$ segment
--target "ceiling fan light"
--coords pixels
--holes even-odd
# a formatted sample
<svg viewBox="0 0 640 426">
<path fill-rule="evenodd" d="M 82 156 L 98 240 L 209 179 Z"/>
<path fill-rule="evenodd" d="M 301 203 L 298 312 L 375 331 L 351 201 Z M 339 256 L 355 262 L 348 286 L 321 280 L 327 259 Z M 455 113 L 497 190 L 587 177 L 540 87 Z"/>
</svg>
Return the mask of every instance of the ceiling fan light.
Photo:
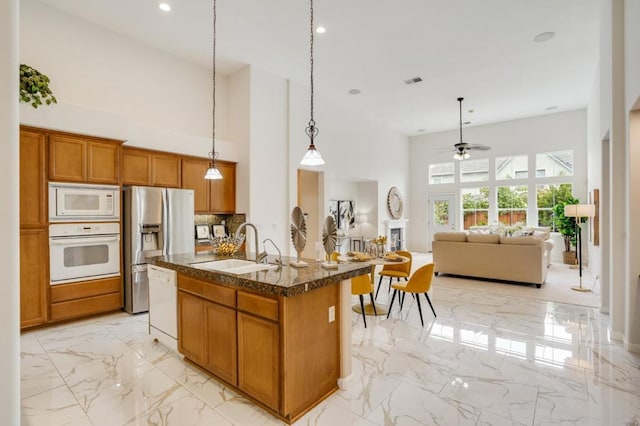
<svg viewBox="0 0 640 426">
<path fill-rule="evenodd" d="M 316 148 L 312 142 L 300 163 L 301 165 L 314 166 L 326 164 L 319 152 Z"/>
<path fill-rule="evenodd" d="M 467 152 L 464 152 L 462 155 L 463 159 L 468 159 L 470 156 L 471 155 Z"/>
<path fill-rule="evenodd" d="M 458 152 L 456 152 L 455 154 L 454 152 L 453 159 L 458 160 L 463 160 L 463 156 Z"/>
</svg>

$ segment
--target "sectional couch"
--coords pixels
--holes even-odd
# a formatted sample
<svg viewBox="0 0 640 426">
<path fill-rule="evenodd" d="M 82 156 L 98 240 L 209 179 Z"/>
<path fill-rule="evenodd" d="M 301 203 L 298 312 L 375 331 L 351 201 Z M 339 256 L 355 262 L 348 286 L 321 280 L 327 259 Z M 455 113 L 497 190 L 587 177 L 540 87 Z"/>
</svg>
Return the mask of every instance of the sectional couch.
<svg viewBox="0 0 640 426">
<path fill-rule="evenodd" d="M 543 236 L 509 236 L 480 232 L 441 232 L 435 234 L 432 246 L 436 276 L 440 273 L 508 281 L 534 284 L 539 288 L 545 282 L 549 260 L 550 248 Z"/>
</svg>

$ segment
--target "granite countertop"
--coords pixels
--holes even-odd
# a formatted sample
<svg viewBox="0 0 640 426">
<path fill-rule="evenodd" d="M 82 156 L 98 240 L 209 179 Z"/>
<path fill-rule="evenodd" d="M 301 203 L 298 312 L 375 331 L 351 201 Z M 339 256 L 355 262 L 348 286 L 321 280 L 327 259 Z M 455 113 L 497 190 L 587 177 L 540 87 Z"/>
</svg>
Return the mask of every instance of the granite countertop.
<svg viewBox="0 0 640 426">
<path fill-rule="evenodd" d="M 296 268 L 288 265 L 294 258 L 283 257 L 284 266 L 279 270 L 273 269 L 253 272 L 237 275 L 216 271 L 194 268 L 190 264 L 217 260 L 234 259 L 246 259 L 246 255 L 220 256 L 207 252 L 202 253 L 166 256 L 161 256 L 148 259 L 148 263 L 176 271 L 195 278 L 214 281 L 228 285 L 235 286 L 239 289 L 247 289 L 272 295 L 288 297 L 297 295 L 344 280 L 357 276 L 370 273 L 370 265 L 360 263 L 340 263 L 337 269 L 323 269 L 319 261 L 305 259 L 309 266 L 302 268 Z M 272 263 L 277 256 L 270 255 L 268 259 Z"/>
</svg>

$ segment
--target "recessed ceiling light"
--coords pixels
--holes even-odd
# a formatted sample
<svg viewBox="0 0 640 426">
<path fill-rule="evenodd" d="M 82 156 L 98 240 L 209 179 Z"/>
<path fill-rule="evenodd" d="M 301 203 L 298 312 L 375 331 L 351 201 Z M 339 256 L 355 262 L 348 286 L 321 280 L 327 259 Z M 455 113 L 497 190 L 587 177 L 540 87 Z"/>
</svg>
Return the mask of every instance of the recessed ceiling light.
<svg viewBox="0 0 640 426">
<path fill-rule="evenodd" d="M 321 34 L 325 33 L 326 32 L 326 28 L 322 26 L 318 26 L 316 29 L 316 33 Z"/>
<path fill-rule="evenodd" d="M 558 109 L 558 106 L 548 106 L 550 107 L 546 107 L 545 110 L 548 111 L 552 111 Z"/>
<path fill-rule="evenodd" d="M 361 93 L 362 92 L 358 89 L 351 89 L 347 92 L 352 95 L 357 95 Z"/>
<path fill-rule="evenodd" d="M 162 11 L 167 12 L 171 11 L 171 6 L 167 3 L 160 3 L 158 6 Z"/>
<path fill-rule="evenodd" d="M 534 42 L 539 43 L 545 42 L 550 40 L 555 36 L 555 32 L 542 32 L 534 37 Z"/>
<path fill-rule="evenodd" d="M 469 108 L 468 113 L 473 114 L 475 112 L 474 109 L 470 109 Z"/>
<path fill-rule="evenodd" d="M 467 125 L 471 124 L 471 121 L 466 121 L 462 124 Z"/>
<path fill-rule="evenodd" d="M 424 129 L 420 128 L 422 129 L 417 129 L 417 133 L 418 132 L 422 133 L 426 131 L 426 129 Z"/>
</svg>

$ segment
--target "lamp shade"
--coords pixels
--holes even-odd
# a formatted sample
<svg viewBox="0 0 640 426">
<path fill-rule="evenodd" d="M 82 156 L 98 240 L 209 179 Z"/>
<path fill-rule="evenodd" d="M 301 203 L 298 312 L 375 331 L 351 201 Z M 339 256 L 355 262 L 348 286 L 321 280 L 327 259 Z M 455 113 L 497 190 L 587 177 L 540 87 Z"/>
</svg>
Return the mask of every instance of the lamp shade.
<svg viewBox="0 0 640 426">
<path fill-rule="evenodd" d="M 567 217 L 576 217 L 580 218 L 587 217 L 591 217 L 595 216 L 595 205 L 589 204 L 568 204 L 570 205 L 565 205 L 564 210 L 564 215 Z"/>
</svg>

